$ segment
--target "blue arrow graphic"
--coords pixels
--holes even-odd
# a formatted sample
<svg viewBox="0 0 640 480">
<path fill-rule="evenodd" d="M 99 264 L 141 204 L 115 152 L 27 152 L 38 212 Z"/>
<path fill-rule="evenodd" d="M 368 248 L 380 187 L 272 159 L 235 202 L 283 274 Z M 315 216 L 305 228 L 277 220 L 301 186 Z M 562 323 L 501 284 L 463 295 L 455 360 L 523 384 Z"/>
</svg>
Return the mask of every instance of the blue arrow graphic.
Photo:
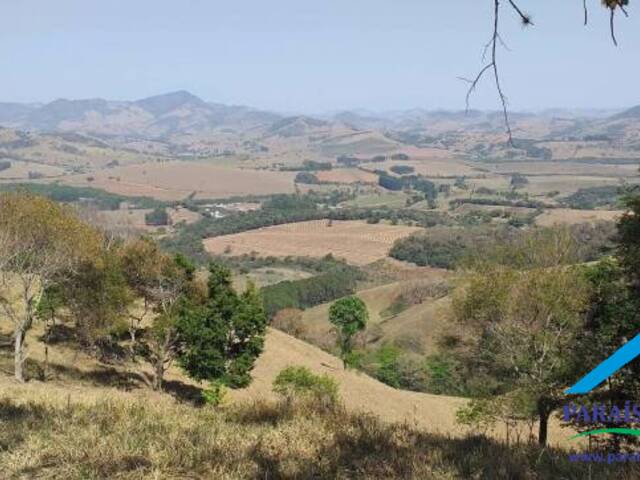
<svg viewBox="0 0 640 480">
<path fill-rule="evenodd" d="M 613 354 L 590 372 L 569 389 L 564 392 L 568 394 L 585 394 L 589 392 L 599 385 L 605 380 L 640 355 L 640 334 L 639 334 L 620 348 Z"/>
</svg>

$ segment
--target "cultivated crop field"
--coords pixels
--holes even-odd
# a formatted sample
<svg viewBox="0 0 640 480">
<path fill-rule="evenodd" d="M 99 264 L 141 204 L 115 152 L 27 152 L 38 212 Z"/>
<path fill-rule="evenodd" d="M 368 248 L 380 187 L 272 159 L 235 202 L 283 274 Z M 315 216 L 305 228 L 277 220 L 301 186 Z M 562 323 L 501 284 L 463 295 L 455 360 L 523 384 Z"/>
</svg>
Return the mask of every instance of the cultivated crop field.
<svg viewBox="0 0 640 480">
<path fill-rule="evenodd" d="M 337 257 L 355 265 L 366 265 L 387 256 L 389 249 L 397 239 L 402 238 L 422 229 L 417 227 L 397 226 L 379 224 L 372 225 L 359 221 L 335 221 L 331 224 L 326 220 L 294 223 L 258 229 L 242 233 L 217 237 L 205 240 L 205 246 L 208 251 L 215 254 L 241 255 L 255 253 L 261 256 L 274 256 L 278 257 L 297 256 L 322 257 L 330 253 Z"/>
<path fill-rule="evenodd" d="M 197 198 L 225 198 L 250 194 L 265 195 L 280 193 L 292 193 L 294 189 L 293 179 L 294 174 L 290 172 L 275 172 L 223 167 L 204 163 L 192 162 L 170 161 L 172 162 L 150 163 L 115 168 L 86 175 L 67 176 L 63 182 L 75 185 L 90 186 L 103 189 L 113 193 L 134 196 L 148 196 L 162 200 L 181 200 L 195 192 Z"/>
</svg>

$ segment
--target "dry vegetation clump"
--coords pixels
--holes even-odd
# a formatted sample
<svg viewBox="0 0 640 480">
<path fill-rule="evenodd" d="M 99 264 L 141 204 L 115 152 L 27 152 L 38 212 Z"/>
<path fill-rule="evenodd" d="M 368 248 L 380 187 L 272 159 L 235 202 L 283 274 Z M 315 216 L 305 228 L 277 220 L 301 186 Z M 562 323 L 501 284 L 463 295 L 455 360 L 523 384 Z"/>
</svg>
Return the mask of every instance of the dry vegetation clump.
<svg viewBox="0 0 640 480">
<path fill-rule="evenodd" d="M 137 479 L 148 478 L 214 478 L 218 479 L 259 478 L 307 479 L 312 478 L 423 478 L 446 479 L 464 478 L 511 479 L 556 478 L 587 478 L 587 466 L 568 463 L 565 452 L 547 450 L 542 454 L 534 447 L 510 447 L 479 437 L 453 439 L 420 432 L 407 424 L 386 425 L 373 416 L 347 413 L 341 408 L 319 410 L 304 403 L 294 409 L 281 403 L 260 402 L 216 409 L 209 407 L 198 408 L 161 401 L 126 400 L 117 395 L 85 404 L 52 402 L 42 398 L 33 401 L 28 394 L 21 398 L 1 398 L 0 417 L 4 427 L 0 432 L 0 460 L 5 478 L 57 478 L 74 479 L 97 478 Z M 593 466 L 593 478 L 622 480 L 636 478 L 639 472 L 627 466 L 626 470 L 606 464 Z"/>
</svg>

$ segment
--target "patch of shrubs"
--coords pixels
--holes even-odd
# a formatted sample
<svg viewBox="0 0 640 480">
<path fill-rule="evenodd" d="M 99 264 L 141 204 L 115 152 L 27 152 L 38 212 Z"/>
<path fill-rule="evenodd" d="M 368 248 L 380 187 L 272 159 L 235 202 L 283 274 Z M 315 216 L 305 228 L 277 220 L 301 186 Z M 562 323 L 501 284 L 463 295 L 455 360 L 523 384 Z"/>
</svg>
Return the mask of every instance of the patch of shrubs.
<svg viewBox="0 0 640 480">
<path fill-rule="evenodd" d="M 395 173 L 399 175 L 405 175 L 414 173 L 415 169 L 413 166 L 403 165 L 394 165 L 389 169 L 394 173 Z"/>
<path fill-rule="evenodd" d="M 325 374 L 320 375 L 314 374 L 309 368 L 302 366 L 291 366 L 280 371 L 273 383 L 273 391 L 282 397 L 286 404 L 291 404 L 297 402 L 309 403 L 317 407 L 326 408 L 330 408 L 336 405 L 339 399 L 338 384 L 334 379 Z"/>
<path fill-rule="evenodd" d="M 168 213 L 164 207 L 159 207 L 148 213 L 145 216 L 145 224 L 149 226 L 165 226 L 169 225 L 170 221 Z"/>
<path fill-rule="evenodd" d="M 604 207 L 615 208 L 619 206 L 620 199 L 624 194 L 624 190 L 617 186 L 599 186 L 595 187 L 581 188 L 576 192 L 562 199 L 561 203 L 565 206 L 576 209 L 594 209 Z"/>
<path fill-rule="evenodd" d="M 316 175 L 312 173 L 308 172 L 299 172 L 296 176 L 294 181 L 296 182 L 294 183 L 307 184 L 318 184 L 320 183 Z"/>
</svg>

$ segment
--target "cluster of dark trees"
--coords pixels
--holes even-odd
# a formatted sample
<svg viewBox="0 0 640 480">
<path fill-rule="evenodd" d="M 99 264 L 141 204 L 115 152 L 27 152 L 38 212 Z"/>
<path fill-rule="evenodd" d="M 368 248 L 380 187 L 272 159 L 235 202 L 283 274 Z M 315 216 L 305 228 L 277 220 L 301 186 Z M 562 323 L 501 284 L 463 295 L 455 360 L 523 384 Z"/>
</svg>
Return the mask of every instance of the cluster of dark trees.
<svg viewBox="0 0 640 480">
<path fill-rule="evenodd" d="M 393 246 L 389 253 L 391 257 L 402 261 L 406 261 L 421 266 L 428 266 L 451 269 L 455 267 L 456 263 L 465 252 L 468 247 L 468 242 L 463 241 L 460 237 L 456 236 L 449 239 L 437 239 L 431 238 L 427 235 L 413 235 L 404 239 L 398 240 Z"/>
<path fill-rule="evenodd" d="M 12 165 L 11 162 L 6 160 L 2 160 L 1 162 L 0 160 L 0 171 L 6 170 L 10 168 L 11 168 Z"/>
<path fill-rule="evenodd" d="M 147 209 L 168 206 L 165 203 L 148 197 L 128 197 L 110 193 L 99 189 L 88 187 L 78 187 L 56 184 L 41 184 L 19 183 L 0 185 L 0 192 L 27 192 L 47 198 L 57 202 L 68 203 L 83 201 L 93 203 L 100 210 L 118 210 L 123 202 L 127 202 L 135 207 Z"/>
<path fill-rule="evenodd" d="M 146 225 L 153 226 L 165 226 L 169 225 L 170 221 L 169 215 L 165 207 L 158 207 L 153 210 L 145 215 L 145 221 Z"/>
<path fill-rule="evenodd" d="M 305 160 L 301 166 L 282 167 L 280 170 L 283 171 L 325 171 L 332 170 L 333 166 L 330 162 L 319 161 L 309 160 Z"/>
<path fill-rule="evenodd" d="M 619 208 L 621 200 L 624 194 L 624 189 L 618 186 L 613 185 L 611 186 L 605 186 L 582 188 L 576 192 L 562 199 L 561 203 L 569 208 L 580 209 L 592 209 L 604 207 L 615 208 Z"/>
<path fill-rule="evenodd" d="M 261 293 L 264 300 L 265 311 L 270 318 L 281 310 L 289 308 L 305 309 L 344 297 L 355 293 L 358 281 L 363 279 L 363 274 L 357 268 L 342 264 L 323 274 L 303 280 L 281 282 L 277 284 L 262 288 Z"/>
<path fill-rule="evenodd" d="M 527 177 L 519 173 L 514 173 L 511 177 L 510 183 L 511 187 L 515 189 L 523 187 L 529 183 L 529 181 Z"/>
<path fill-rule="evenodd" d="M 316 175 L 310 172 L 299 172 L 298 174 L 297 172 L 295 179 L 295 183 L 308 184 L 318 184 L 320 183 Z"/>
<path fill-rule="evenodd" d="M 389 255 L 399 260 L 414 263 L 420 266 L 429 266 L 449 269 L 454 268 L 471 253 L 484 251 L 497 245 L 509 244 L 529 234 L 518 229 L 510 222 L 506 226 L 494 227 L 485 226 L 469 227 L 447 235 L 427 232 L 414 234 L 408 237 L 397 240 L 391 249 Z M 600 222 L 593 224 L 579 224 L 568 227 L 568 233 L 575 244 L 576 261 L 587 262 L 597 260 L 612 252 L 615 227 L 612 222 Z"/>
<path fill-rule="evenodd" d="M 399 175 L 405 175 L 414 173 L 415 169 L 414 167 L 406 165 L 394 165 L 389 169 L 394 173 L 395 173 Z"/>
<path fill-rule="evenodd" d="M 379 185 L 384 188 L 391 191 L 414 190 L 424 194 L 425 199 L 429 201 L 430 205 L 434 203 L 437 197 L 439 189 L 433 182 L 420 175 L 406 175 L 399 177 L 397 177 L 390 175 L 385 172 L 379 172 Z"/>
</svg>

